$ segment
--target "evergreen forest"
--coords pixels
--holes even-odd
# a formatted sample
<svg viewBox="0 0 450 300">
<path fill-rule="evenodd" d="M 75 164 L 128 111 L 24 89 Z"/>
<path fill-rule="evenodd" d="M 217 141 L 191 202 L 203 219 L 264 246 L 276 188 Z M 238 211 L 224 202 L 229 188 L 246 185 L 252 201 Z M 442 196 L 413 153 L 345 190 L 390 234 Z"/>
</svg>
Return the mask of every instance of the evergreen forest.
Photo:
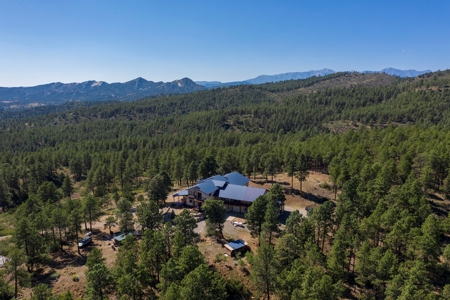
<svg viewBox="0 0 450 300">
<path fill-rule="evenodd" d="M 384 74 L 366 74 L 346 72 L 300 80 L 219 88 L 187 94 L 153 97 L 131 102 L 71 103 L 16 111 L 0 110 L 0 254 L 8 258 L 0 272 L 0 299 L 15 299 L 27 289 L 29 299 L 76 299 L 73 290 L 59 295 L 53 292 L 50 284 L 40 282 L 40 270 L 49 265 L 55 254 L 75 249 L 86 268 L 82 289 L 83 299 L 340 299 L 450 299 L 450 71 L 439 71 L 412 78 L 401 78 Z M 199 246 L 203 237 L 196 233 L 197 221 L 186 209 L 168 222 L 162 212 L 166 198 L 178 187 L 195 184 L 197 179 L 237 171 L 252 179 L 259 175 L 267 178 L 283 172 L 301 184 L 311 171 L 327 174 L 334 196 L 302 215 L 298 210 L 291 213 L 284 226 L 279 226 L 279 204 L 290 190 L 276 184 L 262 197 L 256 199 L 245 216 L 248 226 L 259 245 L 237 260 L 237 266 L 248 279 L 248 284 L 219 272 L 214 263 L 206 259 Z M 114 265 L 107 264 L 99 246 L 83 253 L 77 245 L 95 221 L 106 215 L 105 228 L 129 232 L 138 224 L 142 230 L 141 240 L 129 234 L 119 247 Z M 204 205 L 209 235 L 221 235 L 226 211 L 219 200 L 207 200 Z"/>
</svg>

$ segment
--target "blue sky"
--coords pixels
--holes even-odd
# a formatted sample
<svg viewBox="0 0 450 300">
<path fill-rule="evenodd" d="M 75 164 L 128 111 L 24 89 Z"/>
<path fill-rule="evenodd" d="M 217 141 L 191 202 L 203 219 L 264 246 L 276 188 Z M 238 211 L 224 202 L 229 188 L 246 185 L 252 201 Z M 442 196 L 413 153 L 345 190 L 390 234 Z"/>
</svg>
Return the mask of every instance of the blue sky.
<svg viewBox="0 0 450 300">
<path fill-rule="evenodd" d="M 155 81 L 170 81 L 185 77 L 195 80 L 208 80 L 231 81 L 248 79 L 259 75 L 330 68 L 337 71 L 350 70 L 379 70 L 388 66 L 402 69 L 433 70 L 450 68 L 450 18 L 450 0 L 371 1 L 360 0 L 350 1 L 326 0 L 268 1 L 220 1 L 84 0 L 69 1 L 53 0 L 1 0 L 0 8 L 0 86 L 28 86 L 58 81 L 65 82 L 79 82 L 89 80 L 100 80 L 109 82 L 126 81 L 139 77 Z"/>
</svg>

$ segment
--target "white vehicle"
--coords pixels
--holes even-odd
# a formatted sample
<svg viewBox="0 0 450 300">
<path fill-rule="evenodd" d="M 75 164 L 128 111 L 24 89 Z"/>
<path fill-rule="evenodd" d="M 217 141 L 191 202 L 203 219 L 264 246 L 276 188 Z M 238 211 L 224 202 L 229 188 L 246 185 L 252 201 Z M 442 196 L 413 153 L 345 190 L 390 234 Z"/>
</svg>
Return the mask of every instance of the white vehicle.
<svg viewBox="0 0 450 300">
<path fill-rule="evenodd" d="M 231 222 L 234 227 L 243 227 L 243 228 L 245 227 L 243 222 L 242 222 L 233 221 Z"/>
</svg>

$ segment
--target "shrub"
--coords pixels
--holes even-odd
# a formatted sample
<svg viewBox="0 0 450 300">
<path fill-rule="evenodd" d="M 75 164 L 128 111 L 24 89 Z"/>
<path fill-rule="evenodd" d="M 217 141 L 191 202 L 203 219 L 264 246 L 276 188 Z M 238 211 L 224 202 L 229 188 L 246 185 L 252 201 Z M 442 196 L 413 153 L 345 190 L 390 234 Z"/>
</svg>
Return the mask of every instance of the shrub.
<svg viewBox="0 0 450 300">
<path fill-rule="evenodd" d="M 244 270 L 244 269 L 246 265 L 246 264 L 243 259 L 239 259 L 238 262 L 238 266 L 241 271 Z"/>
<path fill-rule="evenodd" d="M 326 182 L 319 184 L 319 187 L 329 190 L 331 190 L 331 185 Z"/>
<path fill-rule="evenodd" d="M 212 224 L 210 224 L 207 220 L 206 225 L 206 235 L 210 237 L 215 236 L 219 235 L 218 234 L 218 233 L 214 225 Z"/>
<path fill-rule="evenodd" d="M 60 277 L 60 273 L 56 271 L 54 271 L 49 275 L 51 276 L 49 276 L 51 280 L 56 280 Z"/>
<path fill-rule="evenodd" d="M 224 255 L 220 253 L 217 253 L 215 257 L 214 262 L 219 263 L 217 262 L 227 261 L 227 257 Z"/>
</svg>

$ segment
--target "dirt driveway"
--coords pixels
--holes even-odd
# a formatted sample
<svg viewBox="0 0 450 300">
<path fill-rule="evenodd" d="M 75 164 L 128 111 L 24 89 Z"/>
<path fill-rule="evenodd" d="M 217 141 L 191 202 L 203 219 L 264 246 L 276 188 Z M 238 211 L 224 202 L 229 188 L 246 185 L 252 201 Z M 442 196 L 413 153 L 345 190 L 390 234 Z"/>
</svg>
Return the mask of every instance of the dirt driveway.
<svg viewBox="0 0 450 300">
<path fill-rule="evenodd" d="M 238 218 L 242 219 L 244 215 L 230 212 L 226 216 L 227 220 L 224 224 L 223 232 L 225 239 L 242 239 L 247 240 L 251 239 L 250 231 L 248 229 L 246 224 L 235 226 L 231 223 L 234 218 Z M 197 223 L 198 227 L 194 231 L 204 236 L 206 235 L 206 221 L 204 220 Z"/>
</svg>

